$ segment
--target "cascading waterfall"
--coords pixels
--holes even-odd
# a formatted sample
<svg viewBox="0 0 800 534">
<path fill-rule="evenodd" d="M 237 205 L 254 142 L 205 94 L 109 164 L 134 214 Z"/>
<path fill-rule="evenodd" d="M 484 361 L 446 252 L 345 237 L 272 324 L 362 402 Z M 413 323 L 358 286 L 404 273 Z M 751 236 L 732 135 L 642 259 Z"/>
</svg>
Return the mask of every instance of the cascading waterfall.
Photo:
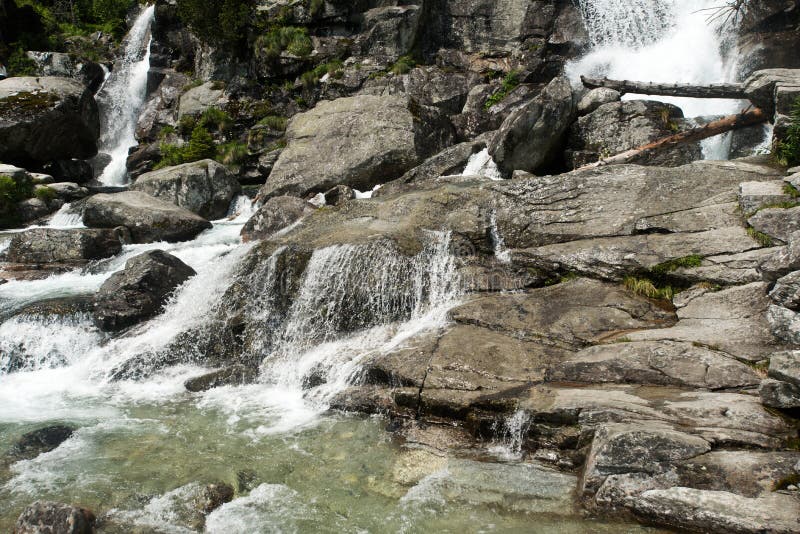
<svg viewBox="0 0 800 534">
<path fill-rule="evenodd" d="M 703 84 L 735 81 L 737 66 L 733 40 L 735 29 L 709 20 L 720 3 L 716 0 L 579 0 L 580 10 L 592 44 L 592 50 L 582 58 L 567 65 L 567 74 L 577 85 L 581 75 L 645 81 Z M 629 95 L 625 98 L 646 98 L 672 103 L 680 107 L 688 118 L 732 114 L 745 107 L 741 102 L 719 99 L 698 99 Z M 730 145 L 730 135 L 707 139 L 703 144 L 704 157 L 708 159 L 727 159 Z"/>
<path fill-rule="evenodd" d="M 150 5 L 141 12 L 126 38 L 123 55 L 117 62 L 97 96 L 101 113 L 101 133 L 98 152 L 111 158 L 98 180 L 105 185 L 124 185 L 127 180 L 127 170 L 126 163 L 129 149 L 137 144 L 135 137 L 136 124 L 146 96 L 147 76 L 149 69 L 150 45 L 150 30 L 154 15 L 154 5 Z"/>
</svg>

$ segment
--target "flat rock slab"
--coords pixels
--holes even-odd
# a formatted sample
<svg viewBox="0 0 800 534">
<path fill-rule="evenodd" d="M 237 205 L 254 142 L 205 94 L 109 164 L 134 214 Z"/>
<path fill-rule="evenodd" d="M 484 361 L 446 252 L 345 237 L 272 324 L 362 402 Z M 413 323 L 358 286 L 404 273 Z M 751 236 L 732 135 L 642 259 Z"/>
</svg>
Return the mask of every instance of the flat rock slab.
<svg viewBox="0 0 800 534">
<path fill-rule="evenodd" d="M 791 234 L 796 231 L 800 230 L 800 207 L 794 207 L 790 208 L 768 208 L 760 210 L 754 215 L 748 219 L 748 223 L 753 229 L 779 241 L 783 243 L 788 243 Z"/>
<path fill-rule="evenodd" d="M 503 195 L 497 200 L 496 217 L 499 231 L 509 249 L 528 248 L 583 239 L 661 232 L 697 232 L 741 224 L 739 217 L 730 208 L 737 203 L 739 184 L 744 181 L 776 179 L 777 171 L 764 166 L 740 162 L 714 162 L 702 161 L 671 169 L 630 165 L 609 166 L 555 176 L 539 177 L 518 173 L 512 181 L 493 183 L 490 187 Z"/>
<path fill-rule="evenodd" d="M 501 294 L 478 298 L 451 311 L 452 318 L 459 323 L 480 326 L 491 330 L 505 332 L 519 339 L 544 343 L 565 348 L 578 348 L 604 339 L 620 332 L 670 325 L 675 321 L 674 311 L 659 307 L 654 301 L 636 295 L 617 285 L 608 284 L 589 279 L 575 279 L 553 286 L 517 294 Z"/>
<path fill-rule="evenodd" d="M 734 255 L 761 247 L 747 233 L 743 227 L 738 225 L 698 232 L 641 235 L 578 240 L 513 251 L 514 262 L 551 272 L 571 272 L 611 280 L 620 280 L 631 273 L 648 270 L 667 261 L 694 255 L 717 257 L 715 262 L 703 262 L 707 267 L 716 266 L 714 272 L 706 270 L 707 275 L 715 279 L 738 280 L 742 276 L 739 269 L 723 261 L 720 255 Z M 691 268 L 676 274 L 689 278 L 704 278 Z M 757 275 L 755 261 L 745 267 L 752 270 L 753 275 Z M 732 211 L 735 205 L 729 204 Z"/>
<path fill-rule="evenodd" d="M 767 293 L 767 284 L 759 282 L 714 292 L 708 292 L 692 300 L 677 311 L 678 323 L 670 328 L 633 332 L 628 337 L 634 341 L 650 341 L 663 340 L 682 341 L 701 344 L 713 349 L 723 351 L 740 359 L 755 362 L 760 361 L 780 347 L 773 336 L 765 315 L 770 303 Z"/>
<path fill-rule="evenodd" d="M 83 228 L 65 229 L 38 228 L 14 234 L 5 253 L 5 258 L 12 263 L 29 264 L 74 263 L 79 264 L 116 255 L 122 250 L 122 246 L 129 238 L 126 228 L 88 229 Z"/>
<path fill-rule="evenodd" d="M 739 197 L 739 204 L 743 213 L 750 214 L 766 207 L 774 206 L 780 204 L 793 202 L 795 200 L 791 195 L 786 193 L 785 188 L 786 184 L 784 180 L 772 180 L 770 181 L 753 181 L 740 184 Z"/>
<path fill-rule="evenodd" d="M 790 534 L 800 532 L 800 501 L 796 496 L 776 494 L 755 498 L 744 497 L 728 492 L 707 491 L 681 487 L 674 487 L 667 489 L 648 490 L 628 504 L 628 508 L 637 515 L 650 521 L 673 528 L 715 533 L 758 534 L 766 532 L 778 534 Z"/>
<path fill-rule="evenodd" d="M 760 377 L 748 366 L 722 352 L 684 342 L 660 341 L 614 343 L 587 348 L 550 369 L 548 373 L 548 380 L 555 381 L 594 383 L 626 383 L 719 389 L 752 386 L 760 384 Z"/>
</svg>

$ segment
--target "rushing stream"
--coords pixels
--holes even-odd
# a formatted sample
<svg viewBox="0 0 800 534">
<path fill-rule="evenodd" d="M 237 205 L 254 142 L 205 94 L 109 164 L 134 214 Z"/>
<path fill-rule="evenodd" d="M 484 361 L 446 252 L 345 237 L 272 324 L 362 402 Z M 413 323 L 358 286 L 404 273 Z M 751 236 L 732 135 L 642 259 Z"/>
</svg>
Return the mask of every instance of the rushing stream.
<svg viewBox="0 0 800 534">
<path fill-rule="evenodd" d="M 520 448 L 528 417 L 520 411 L 502 428 L 503 442 L 464 457 L 447 459 L 393 442 L 383 419 L 332 414 L 327 410 L 333 397 L 358 378 L 360 361 L 370 355 L 404 346 L 413 335 L 445 325 L 448 310 L 462 298 L 448 233 L 428 232 L 426 246 L 414 257 L 404 257 L 384 243 L 331 246 L 311 254 L 289 310 L 277 310 L 278 261 L 286 249 L 279 249 L 246 279 L 247 305 L 244 310 L 250 343 L 244 350 L 261 365 L 258 383 L 189 394 L 183 382 L 208 371 L 187 358 L 136 379 L 112 379 L 115 369 L 137 359 L 169 350 L 181 333 L 185 351 L 201 350 L 213 318 L 224 306 L 224 297 L 252 246 L 242 243 L 238 234 L 254 210 L 246 196 L 234 200 L 228 216 L 190 242 L 128 245 L 115 257 L 41 280 L 11 281 L 0 287 L 0 452 L 5 451 L 24 433 L 49 424 L 70 424 L 79 430 L 58 448 L 33 459 L 11 462 L 0 456 L 0 531 L 7 532 L 22 509 L 37 498 L 86 505 L 104 517 L 101 532 L 193 532 L 200 528 L 191 516 L 189 498 L 199 485 L 222 480 L 237 487 L 237 498 L 208 515 L 204 529 L 209 532 L 535 532 L 539 533 L 644 532 L 644 527 L 593 522 L 582 517 L 573 499 L 575 478 L 521 460 Z M 689 0 L 662 2 L 597 0 L 583 4 L 584 15 L 594 21 L 595 51 L 572 66 L 573 72 L 674 81 L 720 81 L 732 70 L 720 54 L 720 42 L 689 13 Z M 156 248 L 172 253 L 198 273 L 178 289 L 161 315 L 115 338 L 100 332 L 87 314 L 42 315 L 18 312 L 30 304 L 53 298 L 90 296 L 134 255 Z M 142 11 L 123 46 L 123 56 L 100 92 L 103 128 L 101 151 L 111 158 L 100 180 L 107 185 L 127 182 L 125 162 L 144 97 L 153 6 Z M 473 156 L 464 172 L 498 180 L 497 167 L 485 151 Z M 83 225 L 68 204 L 50 219 L 50 228 L 75 228 Z M 309 389 L 303 382 L 310 372 L 324 373 L 325 382 Z M 689 114 L 726 112 L 718 102 L 701 109 L 685 108 Z M 685 64 L 702 47 L 710 57 Z M 503 242 L 494 231 L 498 258 L 504 259 Z M 668 24 L 673 7 L 685 18 Z M 623 14 L 626 28 L 615 28 Z M 651 68 L 658 53 L 665 59 Z"/>
</svg>

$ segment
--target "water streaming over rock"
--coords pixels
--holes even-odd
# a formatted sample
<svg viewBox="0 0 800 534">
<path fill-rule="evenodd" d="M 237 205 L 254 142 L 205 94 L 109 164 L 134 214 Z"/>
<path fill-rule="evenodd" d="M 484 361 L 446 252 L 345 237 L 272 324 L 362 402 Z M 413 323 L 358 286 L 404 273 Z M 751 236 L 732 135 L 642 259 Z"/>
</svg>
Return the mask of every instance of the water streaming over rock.
<svg viewBox="0 0 800 534">
<path fill-rule="evenodd" d="M 99 160 L 109 160 L 98 180 L 107 185 L 121 185 L 127 183 L 127 170 L 126 163 L 129 149 L 137 144 L 135 137 L 135 128 L 146 96 L 147 78 L 150 65 L 150 30 L 154 16 L 155 5 L 151 5 L 142 10 L 126 38 L 122 55 L 117 61 L 113 69 L 96 97 L 101 111 L 101 134 L 99 144 Z"/>
<path fill-rule="evenodd" d="M 576 85 L 581 75 L 643 81 L 704 84 L 735 81 L 738 60 L 733 41 L 736 28 L 720 24 L 719 20 L 709 20 L 721 3 L 716 0 L 579 0 L 580 10 L 588 30 L 593 49 L 582 58 L 567 65 L 567 73 Z M 630 99 L 646 98 L 672 103 L 682 108 L 686 117 L 694 117 L 732 114 L 745 107 L 741 102 L 719 99 L 696 99 L 633 95 L 626 95 Z M 704 156 L 708 159 L 727 159 L 730 145 L 730 135 L 707 139 L 703 144 Z"/>
<path fill-rule="evenodd" d="M 82 214 L 78 211 L 73 211 L 73 206 L 69 203 L 65 203 L 50 219 L 46 225 L 53 228 L 80 228 L 85 227 L 82 221 Z"/>
</svg>

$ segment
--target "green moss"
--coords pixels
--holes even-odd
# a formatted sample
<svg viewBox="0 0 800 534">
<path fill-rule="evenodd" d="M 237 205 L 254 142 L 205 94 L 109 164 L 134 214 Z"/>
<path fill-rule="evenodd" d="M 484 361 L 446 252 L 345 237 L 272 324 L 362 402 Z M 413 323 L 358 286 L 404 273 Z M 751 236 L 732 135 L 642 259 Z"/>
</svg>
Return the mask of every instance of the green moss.
<svg viewBox="0 0 800 534">
<path fill-rule="evenodd" d="M 18 179 L 5 175 L 0 175 L 0 227 L 10 227 L 15 225 L 18 221 L 16 210 L 16 204 L 21 201 L 30 198 L 34 192 L 34 187 L 32 181 L 27 175 L 23 178 Z"/>
<path fill-rule="evenodd" d="M 673 259 L 655 266 L 650 269 L 651 273 L 658 276 L 663 276 L 671 272 L 673 272 L 681 268 L 693 268 L 700 267 L 703 261 L 703 257 L 699 255 L 690 255 L 684 257 Z"/>
<path fill-rule="evenodd" d="M 19 116 L 35 113 L 44 109 L 49 109 L 61 100 L 55 95 L 45 92 L 21 92 L 0 100 L 0 113 Z"/>
<path fill-rule="evenodd" d="M 751 227 L 747 227 L 747 234 L 762 246 L 765 247 L 770 247 L 773 245 L 773 241 L 771 237 L 764 233 L 758 231 Z"/>
<path fill-rule="evenodd" d="M 508 94 L 520 85 L 517 71 L 510 71 L 505 77 L 502 82 L 501 87 L 490 96 L 485 103 L 484 108 L 488 110 L 505 99 Z"/>
</svg>

